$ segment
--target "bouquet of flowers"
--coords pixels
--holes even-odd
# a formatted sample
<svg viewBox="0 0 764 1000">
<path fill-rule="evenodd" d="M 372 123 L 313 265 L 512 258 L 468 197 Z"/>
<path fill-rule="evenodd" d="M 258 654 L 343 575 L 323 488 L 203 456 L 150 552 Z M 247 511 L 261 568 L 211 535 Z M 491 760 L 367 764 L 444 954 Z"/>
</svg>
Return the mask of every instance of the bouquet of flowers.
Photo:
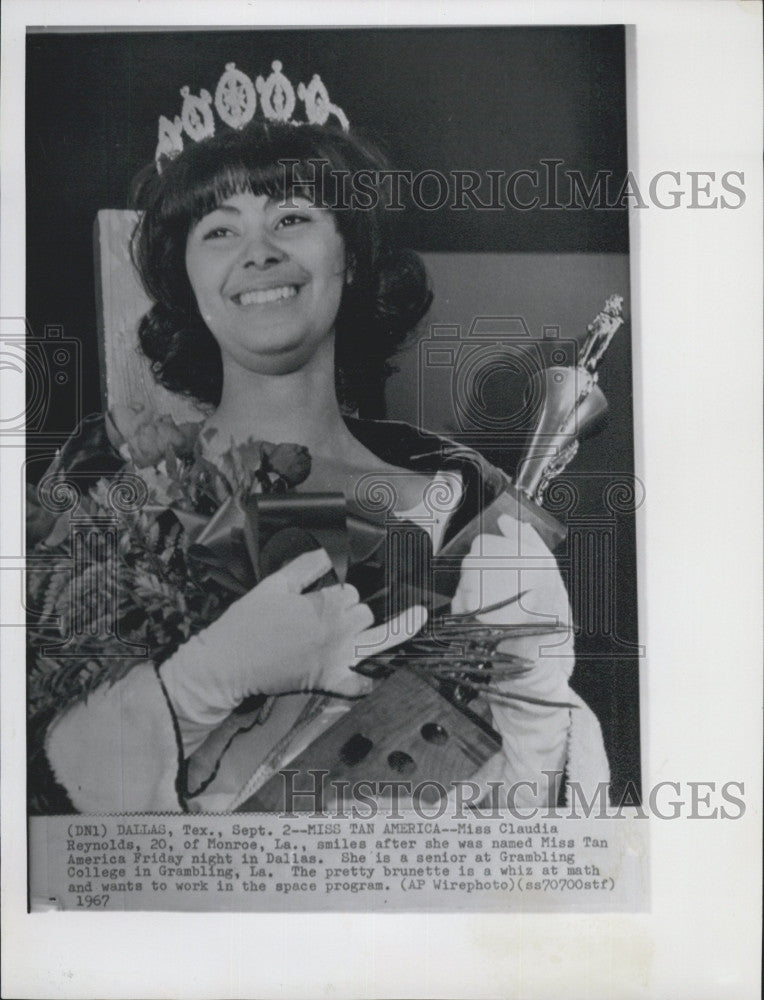
<svg viewBox="0 0 764 1000">
<path fill-rule="evenodd" d="M 63 455 L 29 498 L 28 527 L 38 539 L 28 573 L 30 605 L 40 618 L 30 630 L 32 648 L 29 665 L 28 706 L 33 719 L 59 712 L 103 684 L 115 682 L 148 657 L 160 663 L 183 642 L 215 621 L 235 599 L 248 591 L 260 577 L 257 503 L 253 516 L 252 498 L 277 500 L 276 528 L 295 524 L 317 528 L 312 539 L 327 548 L 342 578 L 348 547 L 343 497 L 291 493 L 310 474 L 311 458 L 305 447 L 254 440 L 222 450 L 214 464 L 204 456 L 205 436 L 197 424 L 176 425 L 172 419 L 121 406 L 106 414 L 105 431 L 117 468 L 93 481 L 75 512 L 53 515 L 44 495 L 68 477 L 67 463 Z M 468 615 L 433 614 L 426 632 L 383 657 L 369 659 L 359 669 L 379 678 L 402 666 L 415 670 L 453 703 L 465 705 L 480 693 L 490 700 L 538 701 L 502 690 L 501 681 L 530 669 L 531 663 L 498 647 L 508 638 L 561 631 L 550 626 L 484 625 L 477 616 L 520 600 L 521 594 Z M 368 564 L 379 563 L 385 532 L 366 523 L 356 526 Z M 463 554 L 486 519 L 484 512 L 478 525 L 468 525 L 441 552 L 448 557 Z M 449 603 L 448 595 L 420 591 L 410 591 L 434 611 Z M 89 523 L 96 527 L 87 547 L 75 540 L 76 531 Z M 121 489 L 139 497 L 133 504 L 117 502 Z M 393 582 L 402 593 L 409 582 L 402 577 Z M 382 579 L 384 566 L 376 565 L 376 580 Z"/>
<path fill-rule="evenodd" d="M 168 417 L 157 418 L 140 410 L 119 406 L 106 415 L 105 428 L 110 446 L 124 462 L 112 476 L 98 478 L 81 498 L 74 518 L 71 511 L 55 516 L 44 496 L 66 481 L 67 469 L 60 456 L 38 490 L 28 490 L 28 531 L 34 547 L 28 575 L 29 605 L 38 612 L 38 623 L 30 628 L 31 649 L 27 699 L 31 718 L 62 710 L 105 683 L 114 683 L 148 656 L 160 662 L 191 636 L 210 624 L 252 584 L 202 544 L 209 524 L 254 494 L 285 494 L 307 478 L 312 463 L 307 448 L 252 440 L 224 450 L 217 465 L 203 456 L 203 435 L 212 435 L 195 424 L 177 425 Z M 96 526 L 83 555 L 76 559 L 73 531 L 89 524 Z M 119 497 L 139 493 L 137 503 L 119 503 Z"/>
</svg>

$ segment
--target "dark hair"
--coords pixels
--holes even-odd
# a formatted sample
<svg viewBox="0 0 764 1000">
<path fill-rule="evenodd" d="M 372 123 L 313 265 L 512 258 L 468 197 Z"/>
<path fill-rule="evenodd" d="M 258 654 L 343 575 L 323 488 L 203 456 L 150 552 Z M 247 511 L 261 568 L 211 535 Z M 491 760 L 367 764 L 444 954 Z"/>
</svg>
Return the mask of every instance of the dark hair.
<svg viewBox="0 0 764 1000">
<path fill-rule="evenodd" d="M 200 316 L 185 268 L 185 248 L 189 229 L 224 200 L 241 191 L 282 199 L 314 184 L 310 194 L 332 211 L 353 270 L 353 282 L 345 287 L 335 325 L 336 383 L 341 402 L 351 408 L 392 370 L 388 360 L 428 310 L 432 298 L 424 266 L 416 253 L 395 248 L 392 212 L 386 209 L 381 190 L 376 204 L 367 209 L 348 207 L 336 198 L 335 181 L 342 171 L 353 177 L 360 171 L 376 178 L 388 163 L 372 144 L 325 126 L 253 121 L 241 131 L 228 130 L 191 146 L 176 158 L 137 182 L 133 201 L 142 214 L 133 236 L 132 255 L 144 287 L 155 304 L 139 323 L 139 340 L 157 379 L 168 389 L 217 406 L 222 388 L 222 365 L 219 347 Z"/>
</svg>

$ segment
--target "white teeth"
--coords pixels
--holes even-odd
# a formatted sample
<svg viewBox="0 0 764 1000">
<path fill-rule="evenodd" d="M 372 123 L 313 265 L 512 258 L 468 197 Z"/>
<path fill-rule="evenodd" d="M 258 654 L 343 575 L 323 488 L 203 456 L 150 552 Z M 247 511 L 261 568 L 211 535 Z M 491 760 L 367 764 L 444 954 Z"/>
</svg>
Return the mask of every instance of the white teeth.
<svg viewBox="0 0 764 1000">
<path fill-rule="evenodd" d="M 291 298 L 297 294 L 297 288 L 294 286 L 284 286 L 270 289 L 247 291 L 238 296 L 238 300 L 241 305 L 262 304 L 278 301 L 278 300 Z"/>
</svg>

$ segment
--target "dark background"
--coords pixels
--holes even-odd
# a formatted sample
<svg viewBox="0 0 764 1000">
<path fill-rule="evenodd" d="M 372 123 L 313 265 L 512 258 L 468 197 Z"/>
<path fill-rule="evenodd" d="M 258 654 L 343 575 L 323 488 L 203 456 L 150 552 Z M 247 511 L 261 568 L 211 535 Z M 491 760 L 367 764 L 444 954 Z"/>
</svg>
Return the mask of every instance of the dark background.
<svg viewBox="0 0 764 1000">
<path fill-rule="evenodd" d="M 543 158 L 564 160 L 564 169 L 579 170 L 590 183 L 600 169 L 623 179 L 627 168 L 623 27 L 571 27 L 444 29 L 342 29 L 60 33 L 31 33 L 27 38 L 26 121 L 27 248 L 27 317 L 33 337 L 42 337 L 51 324 L 80 344 L 80 400 L 74 401 L 71 381 L 52 392 L 38 426 L 39 441 L 71 430 L 74 415 L 100 410 L 93 254 L 93 223 L 100 208 L 127 208 L 132 178 L 154 157 L 159 114 L 172 118 L 181 111 L 180 87 L 213 91 L 228 61 L 251 76 L 268 76 L 275 57 L 294 86 L 319 72 L 333 101 L 344 109 L 354 130 L 366 132 L 384 146 L 400 168 L 474 171 L 536 169 Z M 628 227 L 626 210 L 450 211 L 411 210 L 402 217 L 404 243 L 420 251 L 469 253 L 628 254 Z M 602 719 L 616 792 L 629 780 L 639 782 L 639 737 L 637 659 L 609 655 L 608 644 L 583 637 L 574 683 Z M 621 638 L 636 642 L 635 519 L 628 513 L 618 518 L 618 619 Z M 634 469 L 628 342 L 616 380 L 626 418 L 616 426 L 607 445 L 622 471 Z M 596 439 L 584 446 L 591 468 L 611 468 L 598 454 Z"/>
</svg>

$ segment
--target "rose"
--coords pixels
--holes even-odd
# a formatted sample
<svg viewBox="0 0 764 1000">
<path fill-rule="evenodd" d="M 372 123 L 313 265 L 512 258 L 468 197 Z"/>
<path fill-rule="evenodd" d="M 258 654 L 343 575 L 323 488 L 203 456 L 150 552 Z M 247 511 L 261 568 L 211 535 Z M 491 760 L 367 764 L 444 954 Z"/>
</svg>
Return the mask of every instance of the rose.
<svg viewBox="0 0 764 1000">
<path fill-rule="evenodd" d="M 107 414 L 106 429 L 111 443 L 125 459 L 131 461 L 139 470 L 155 466 L 171 451 L 180 458 L 192 457 L 198 432 L 198 425 L 193 423 L 176 424 L 169 415 L 158 416 L 142 406 L 117 405 L 111 408 Z"/>
<path fill-rule="evenodd" d="M 303 482 L 309 475 L 311 468 L 311 455 L 306 447 L 295 444 L 283 444 L 274 445 L 263 441 L 262 447 L 263 465 L 282 478 L 288 488 L 292 488 Z"/>
<path fill-rule="evenodd" d="M 106 414 L 106 430 L 111 443 L 124 459 L 143 471 L 156 467 L 165 476 L 173 458 L 191 461 L 195 470 L 209 465 L 198 451 L 200 424 L 191 423 L 177 424 L 168 415 L 158 416 L 141 406 L 117 405 Z M 311 458 L 308 449 L 298 444 L 274 444 L 249 438 L 245 443 L 233 444 L 218 456 L 217 464 L 234 492 L 245 495 L 258 483 L 263 492 L 280 492 L 296 487 L 308 477 L 311 467 Z M 209 444 L 218 432 L 214 427 L 201 430 L 203 440 Z"/>
</svg>

